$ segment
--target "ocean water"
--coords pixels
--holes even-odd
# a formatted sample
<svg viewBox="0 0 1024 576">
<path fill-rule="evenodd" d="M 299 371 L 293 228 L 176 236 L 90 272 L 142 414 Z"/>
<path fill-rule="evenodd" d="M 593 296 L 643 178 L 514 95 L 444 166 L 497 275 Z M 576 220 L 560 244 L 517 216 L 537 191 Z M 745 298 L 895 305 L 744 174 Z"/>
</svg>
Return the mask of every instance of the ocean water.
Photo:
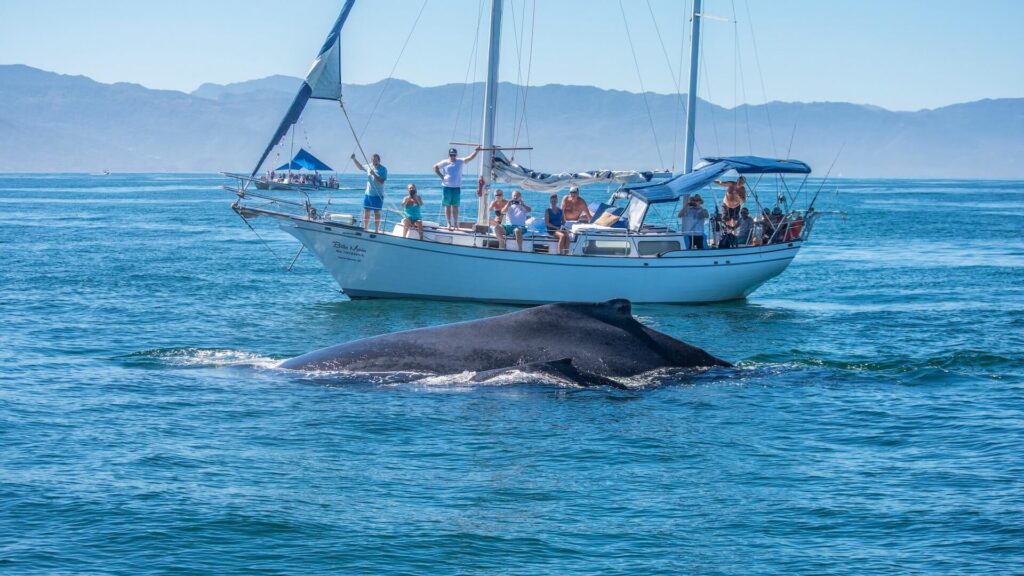
<svg viewBox="0 0 1024 576">
<path fill-rule="evenodd" d="M 407 301 L 348 301 L 310 255 L 301 254 L 287 273 L 298 243 L 266 222 L 255 221 L 258 238 L 232 211 L 218 175 L 132 175 L 2 175 L 0 188 L 0 572 L 15 574 L 276 573 L 528 574 L 561 573 L 829 574 L 1024 573 L 1024 182 L 841 180 L 822 193 L 821 208 L 845 210 L 849 219 L 824 219 L 789 270 L 744 301 L 702 306 L 636 306 L 641 321 L 739 364 L 737 370 L 698 372 L 652 381 L 632 391 L 585 389 L 512 379 L 473 385 L 451 378 L 408 383 L 286 373 L 275 362 L 326 345 L 385 332 L 500 314 L 514 308 L 493 305 Z M 337 206 L 357 206 L 360 185 L 348 179 Z M 433 212 L 438 196 L 429 179 L 419 181 Z"/>
</svg>

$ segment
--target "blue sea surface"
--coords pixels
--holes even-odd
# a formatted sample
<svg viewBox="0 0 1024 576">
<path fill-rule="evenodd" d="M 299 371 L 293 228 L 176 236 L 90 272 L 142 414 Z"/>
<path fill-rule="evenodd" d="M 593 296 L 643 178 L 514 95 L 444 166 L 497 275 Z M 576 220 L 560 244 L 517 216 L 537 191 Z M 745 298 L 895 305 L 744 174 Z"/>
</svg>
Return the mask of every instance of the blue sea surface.
<svg viewBox="0 0 1024 576">
<path fill-rule="evenodd" d="M 291 373 L 274 367 L 277 361 L 327 345 L 402 329 L 493 316 L 516 308 L 496 305 L 410 301 L 348 301 L 311 255 L 303 252 L 287 272 L 299 244 L 264 218 L 253 221 L 258 237 L 232 212 L 222 177 L 202 174 L 2 175 L 0 188 L 0 572 L 15 574 L 274 573 L 528 574 L 561 573 L 827 574 L 1024 573 L 1024 182 L 841 180 L 824 188 L 819 207 L 848 211 L 849 219 L 822 219 L 790 268 L 744 301 L 698 306 L 635 306 L 642 322 L 739 364 L 738 369 L 689 373 L 632 390 L 584 389 L 514 379 L 482 384 L 439 378 L 409 383 Z M 356 211 L 362 192 L 357 178 L 346 178 L 334 209 Z M 433 179 L 392 176 L 419 182 L 434 220 L 440 194 Z"/>
</svg>

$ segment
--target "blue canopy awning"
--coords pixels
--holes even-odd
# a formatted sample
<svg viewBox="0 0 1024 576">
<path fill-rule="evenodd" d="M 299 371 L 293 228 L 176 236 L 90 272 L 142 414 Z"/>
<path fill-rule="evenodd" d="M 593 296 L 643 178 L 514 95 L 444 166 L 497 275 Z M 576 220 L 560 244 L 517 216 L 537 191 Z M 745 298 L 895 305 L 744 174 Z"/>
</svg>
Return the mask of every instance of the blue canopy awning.
<svg viewBox="0 0 1024 576">
<path fill-rule="evenodd" d="M 806 163 L 796 160 L 781 160 L 749 156 L 738 156 L 739 157 L 705 158 L 706 163 L 690 173 L 677 176 L 666 181 L 654 184 L 643 184 L 624 187 L 624 191 L 649 203 L 675 202 L 680 197 L 700 190 L 729 170 L 735 170 L 740 174 L 808 174 L 812 171 Z"/>
<path fill-rule="evenodd" d="M 286 170 L 331 171 L 333 171 L 333 169 L 304 149 L 301 149 L 290 162 L 276 168 L 277 171 Z"/>
</svg>

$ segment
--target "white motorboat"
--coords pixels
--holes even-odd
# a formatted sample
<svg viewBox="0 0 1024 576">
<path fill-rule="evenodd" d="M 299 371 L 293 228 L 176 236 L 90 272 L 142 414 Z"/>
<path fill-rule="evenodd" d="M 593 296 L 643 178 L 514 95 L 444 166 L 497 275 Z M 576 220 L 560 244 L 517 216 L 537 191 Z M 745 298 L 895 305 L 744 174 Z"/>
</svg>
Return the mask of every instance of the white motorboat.
<svg viewBox="0 0 1024 576">
<path fill-rule="evenodd" d="M 659 208 L 670 206 L 673 217 L 680 201 L 708 187 L 727 173 L 752 178 L 754 195 L 762 179 L 802 178 L 801 188 L 811 170 L 802 161 L 751 156 L 708 158 L 693 169 L 694 130 L 701 1 L 694 2 L 684 173 L 674 176 L 642 171 L 603 171 L 549 175 L 536 173 L 510 162 L 494 142 L 502 0 L 491 1 L 488 73 L 485 85 L 479 204 L 476 222 L 460 223 L 456 230 L 425 222 L 423 238 L 397 224 L 377 234 L 365 231 L 350 214 L 317 211 L 309 202 L 270 197 L 250 190 L 267 155 L 295 124 L 309 98 L 341 102 L 340 34 L 356 0 L 348 0 L 286 115 L 251 175 L 229 174 L 237 184 L 226 188 L 239 196 L 232 208 L 244 218 L 266 216 L 280 220 L 280 226 L 318 258 L 348 296 L 355 298 L 412 298 L 533 304 L 560 301 L 626 298 L 639 303 L 694 303 L 741 299 L 784 271 L 806 241 L 820 213 L 813 210 L 815 196 L 803 210 L 792 206 L 792 197 L 773 189 L 774 217 L 767 212 L 750 234 L 738 242 L 722 229 L 721 219 L 711 219 L 707 249 L 688 249 L 687 235 L 654 217 Z M 551 191 L 600 181 L 614 187 L 610 198 L 597 209 L 594 220 L 604 212 L 615 216 L 607 225 L 577 224 L 570 227 L 569 254 L 559 254 L 556 239 L 542 230 L 525 233 L 521 251 L 511 239 L 503 250 L 487 224 L 491 188 L 502 182 L 533 190 Z M 267 200 L 272 204 L 254 205 L 250 199 Z"/>
</svg>

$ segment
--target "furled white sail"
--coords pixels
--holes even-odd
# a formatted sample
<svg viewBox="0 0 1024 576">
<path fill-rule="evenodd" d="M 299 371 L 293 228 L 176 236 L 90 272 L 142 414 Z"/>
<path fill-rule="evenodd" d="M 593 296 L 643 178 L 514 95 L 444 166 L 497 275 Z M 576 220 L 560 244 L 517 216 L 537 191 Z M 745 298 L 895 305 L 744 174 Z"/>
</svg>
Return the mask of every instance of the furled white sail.
<svg viewBox="0 0 1024 576">
<path fill-rule="evenodd" d="M 657 178 L 667 178 L 673 174 L 669 171 L 630 171 L 598 170 L 550 174 L 537 172 L 513 162 L 500 152 L 496 150 L 493 163 L 495 181 L 535 191 L 553 192 L 574 185 L 584 185 L 598 183 L 612 183 L 625 184 L 649 182 Z"/>
</svg>

